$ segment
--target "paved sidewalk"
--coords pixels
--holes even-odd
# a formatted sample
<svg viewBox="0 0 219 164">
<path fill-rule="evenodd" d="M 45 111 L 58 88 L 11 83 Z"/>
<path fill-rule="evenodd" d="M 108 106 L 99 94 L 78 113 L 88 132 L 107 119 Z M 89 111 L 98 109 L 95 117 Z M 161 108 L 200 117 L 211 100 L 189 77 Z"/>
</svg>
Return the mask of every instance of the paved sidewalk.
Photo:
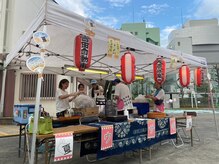
<svg viewBox="0 0 219 164">
<path fill-rule="evenodd" d="M 148 151 L 143 152 L 143 160 L 142 164 L 155 164 L 159 163 L 166 164 L 183 164 L 187 163 L 194 164 L 218 164 L 219 158 L 219 142 L 215 128 L 213 114 L 205 113 L 200 113 L 196 119 L 197 127 L 197 131 L 201 139 L 201 142 L 194 141 L 194 147 L 191 147 L 190 143 L 186 143 L 183 147 L 177 149 L 170 144 L 166 144 L 161 146 L 158 144 L 153 148 L 152 153 L 152 159 L 150 162 L 149 158 Z M 0 138 L 0 143 L 1 147 L 0 152 L 0 164 L 18 164 L 23 163 L 24 154 L 21 151 L 21 156 L 22 157 L 18 158 L 18 136 L 14 137 L 6 137 Z M 132 152 L 127 152 L 126 157 L 124 154 L 113 156 L 102 161 L 98 161 L 94 163 L 101 164 L 110 164 L 114 163 L 127 164 L 139 164 L 139 154 L 136 152 L 134 157 Z M 85 157 L 79 157 L 80 144 L 75 143 L 74 148 L 74 155 L 73 159 L 59 162 L 55 162 L 58 164 L 60 163 L 64 164 L 79 163 L 88 164 Z M 0 125 L 0 133 L 9 135 L 13 135 L 18 134 L 19 126 L 13 125 Z M 44 163 L 44 155 L 40 153 L 38 162 L 39 164 Z M 219 124 L 219 115 L 217 113 L 216 118 Z M 53 155 L 52 157 L 51 163 L 53 163 Z"/>
<path fill-rule="evenodd" d="M 0 125 L 0 136 L 1 138 L 4 137 L 16 136 L 19 135 L 19 126 L 15 125 Z"/>
</svg>

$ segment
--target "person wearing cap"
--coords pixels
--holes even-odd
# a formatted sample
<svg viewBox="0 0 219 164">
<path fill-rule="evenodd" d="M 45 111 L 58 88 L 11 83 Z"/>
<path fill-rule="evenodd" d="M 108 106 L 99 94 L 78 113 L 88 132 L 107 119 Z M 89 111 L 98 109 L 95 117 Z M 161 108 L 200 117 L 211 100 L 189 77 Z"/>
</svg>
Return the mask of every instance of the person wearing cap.
<svg viewBox="0 0 219 164">
<path fill-rule="evenodd" d="M 89 96 L 92 98 L 95 98 L 100 95 L 103 95 L 103 91 L 104 91 L 102 86 L 101 86 L 97 84 L 97 80 L 93 80 L 95 79 L 91 80 L 91 83 L 92 87 L 89 92 Z"/>
<path fill-rule="evenodd" d="M 114 99 L 118 100 L 117 101 L 117 106 L 118 110 L 125 110 L 132 109 L 133 107 L 131 94 L 128 86 L 122 82 L 121 83 L 120 79 L 115 79 L 113 82 L 114 86 L 115 84 L 115 88 Z"/>
</svg>

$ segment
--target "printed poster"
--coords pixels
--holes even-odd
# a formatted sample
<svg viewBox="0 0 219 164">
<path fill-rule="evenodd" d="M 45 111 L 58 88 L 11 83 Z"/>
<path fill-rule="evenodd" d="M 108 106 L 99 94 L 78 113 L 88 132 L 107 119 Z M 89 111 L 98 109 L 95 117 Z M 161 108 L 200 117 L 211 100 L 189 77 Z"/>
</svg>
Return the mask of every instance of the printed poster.
<svg viewBox="0 0 219 164">
<path fill-rule="evenodd" d="M 153 138 L 155 138 L 155 120 L 148 120 L 147 124 L 148 128 L 147 126 L 148 131 L 147 134 L 148 138 L 147 136 L 148 139 Z"/>
<path fill-rule="evenodd" d="M 116 38 L 110 37 L 108 37 L 108 48 L 107 53 L 108 57 L 112 57 L 114 54 L 114 56 L 117 60 L 119 58 L 120 50 L 120 40 Z"/>
<path fill-rule="evenodd" d="M 176 134 L 176 122 L 175 117 L 171 117 L 173 118 L 170 118 L 170 135 Z"/>
<path fill-rule="evenodd" d="M 192 126 L 192 117 L 190 116 L 186 116 L 186 130 L 191 130 Z"/>
<path fill-rule="evenodd" d="M 112 147 L 113 141 L 113 125 L 105 125 L 107 126 L 102 126 L 101 129 L 101 150 L 105 150 Z"/>
<path fill-rule="evenodd" d="M 63 160 L 70 159 L 73 157 L 73 132 L 69 132 L 65 133 L 61 133 L 55 134 L 55 154 L 54 161 L 59 161 Z"/>
</svg>

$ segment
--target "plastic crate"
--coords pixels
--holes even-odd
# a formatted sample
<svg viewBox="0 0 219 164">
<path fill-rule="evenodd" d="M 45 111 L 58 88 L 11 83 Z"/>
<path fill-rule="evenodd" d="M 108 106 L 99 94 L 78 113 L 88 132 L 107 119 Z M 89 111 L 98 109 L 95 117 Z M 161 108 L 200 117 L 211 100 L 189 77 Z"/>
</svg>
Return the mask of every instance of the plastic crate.
<svg viewBox="0 0 219 164">
<path fill-rule="evenodd" d="M 138 111 L 138 115 L 144 115 L 148 113 L 150 108 L 150 107 L 149 103 L 145 103 L 141 102 L 143 103 L 133 103 L 133 107 L 134 105 L 136 107 Z"/>
<path fill-rule="evenodd" d="M 14 117 L 14 121 L 21 124 L 27 124 L 28 122 L 29 117 L 33 114 L 35 109 L 35 105 L 29 104 L 25 104 L 27 105 L 14 105 L 13 115 Z"/>
</svg>

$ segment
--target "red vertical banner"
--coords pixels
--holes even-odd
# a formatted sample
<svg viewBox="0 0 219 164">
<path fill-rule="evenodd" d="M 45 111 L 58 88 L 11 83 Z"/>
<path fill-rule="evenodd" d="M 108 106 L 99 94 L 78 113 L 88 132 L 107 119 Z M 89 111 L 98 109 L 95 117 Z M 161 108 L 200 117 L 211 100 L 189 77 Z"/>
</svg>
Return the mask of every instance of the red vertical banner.
<svg viewBox="0 0 219 164">
<path fill-rule="evenodd" d="M 155 120 L 148 120 L 147 123 L 147 127 L 148 131 L 147 129 L 147 134 L 148 138 L 147 136 L 148 140 L 150 138 L 155 138 Z"/>
<path fill-rule="evenodd" d="M 170 135 L 176 134 L 176 122 L 175 117 L 172 117 L 172 119 L 171 117 L 169 121 L 170 125 Z"/>
<path fill-rule="evenodd" d="M 105 150 L 112 147 L 113 139 L 113 125 L 105 125 L 107 126 L 102 126 L 101 129 L 101 150 Z"/>
</svg>

